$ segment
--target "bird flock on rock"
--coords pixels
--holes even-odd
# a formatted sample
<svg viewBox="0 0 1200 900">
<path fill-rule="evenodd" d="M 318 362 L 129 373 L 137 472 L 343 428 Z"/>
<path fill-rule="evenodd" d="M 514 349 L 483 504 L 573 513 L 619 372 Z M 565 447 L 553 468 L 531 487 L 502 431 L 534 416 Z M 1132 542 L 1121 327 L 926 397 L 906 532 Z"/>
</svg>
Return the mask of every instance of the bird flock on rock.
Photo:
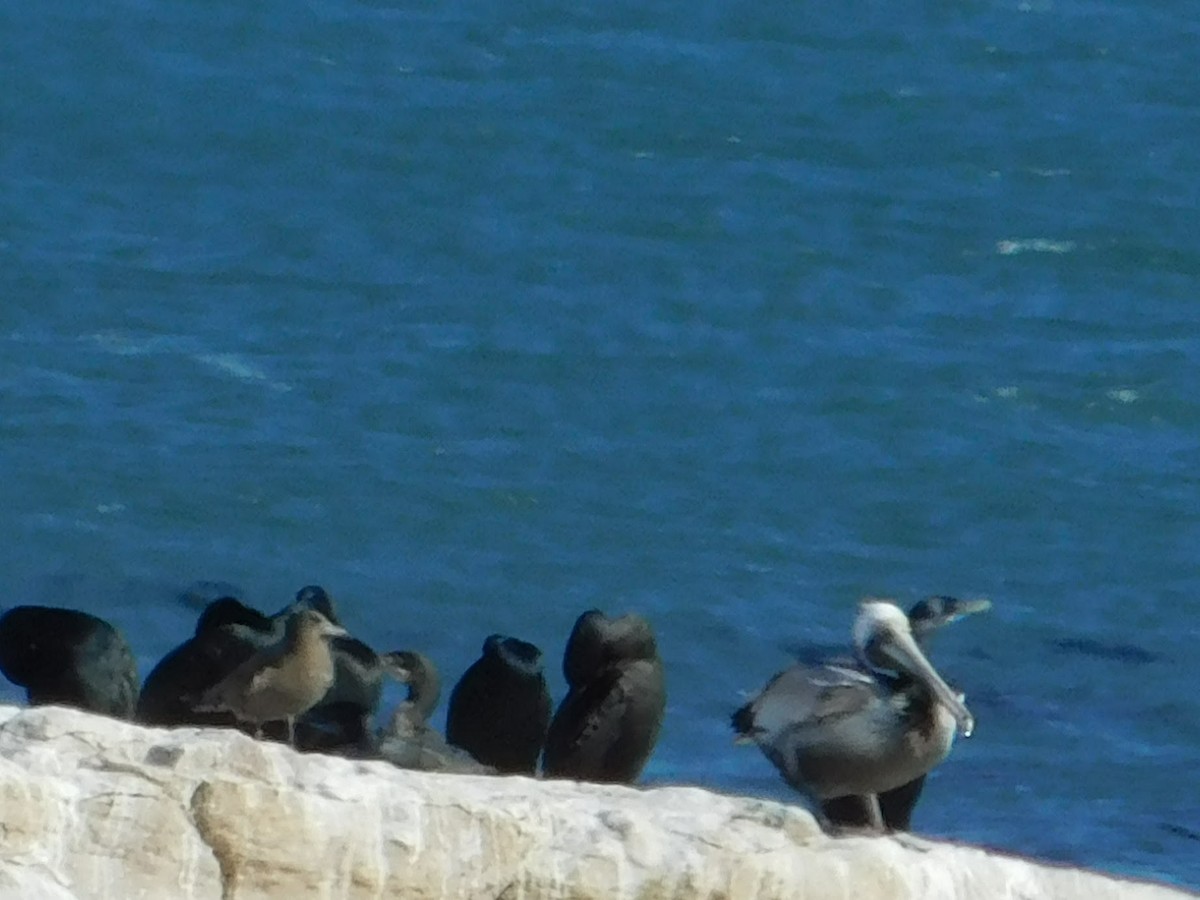
<svg viewBox="0 0 1200 900">
<path fill-rule="evenodd" d="M 443 694 L 438 669 L 428 657 L 411 649 L 379 653 L 343 627 L 329 593 L 311 584 L 275 615 L 265 615 L 231 594 L 207 602 L 190 637 L 162 657 L 140 686 L 133 652 L 119 631 L 102 619 L 81 611 L 45 606 L 16 606 L 0 615 L 0 672 L 26 691 L 30 705 L 61 704 L 152 726 L 235 727 L 255 737 L 284 742 L 298 750 L 384 760 L 402 768 L 475 774 L 537 776 L 626 784 L 636 783 L 654 749 L 666 710 L 666 681 L 653 630 L 640 614 L 611 617 L 594 608 L 578 616 L 562 654 L 567 693 L 554 711 L 539 647 L 515 637 L 493 634 L 450 692 L 444 736 L 429 721 Z M 904 611 L 889 600 L 862 600 L 853 627 L 853 656 L 797 664 L 779 673 L 730 717 L 738 742 L 754 743 L 831 830 L 907 831 L 927 774 L 947 757 L 956 735 L 970 736 L 975 723 L 962 694 L 943 680 L 926 656 L 930 637 L 945 624 L 989 608 L 988 602 L 935 595 Z M 378 717 L 386 678 L 406 686 L 407 695 L 388 716 Z"/>
</svg>

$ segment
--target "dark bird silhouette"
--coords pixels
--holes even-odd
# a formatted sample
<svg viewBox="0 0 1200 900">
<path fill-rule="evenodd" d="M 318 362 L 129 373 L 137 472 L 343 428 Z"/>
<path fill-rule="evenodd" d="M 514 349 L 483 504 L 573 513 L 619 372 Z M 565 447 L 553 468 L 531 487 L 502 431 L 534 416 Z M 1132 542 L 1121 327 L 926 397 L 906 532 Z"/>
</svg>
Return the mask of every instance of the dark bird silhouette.
<svg viewBox="0 0 1200 900">
<path fill-rule="evenodd" d="M 467 669 L 451 693 L 447 715 L 447 741 L 469 753 L 472 757 L 504 774 L 535 774 L 545 741 L 552 708 L 542 664 L 542 652 L 534 645 L 511 637 L 495 634 L 485 640 L 480 658 Z"/>
<path fill-rule="evenodd" d="M 341 626 L 333 599 L 321 585 L 307 585 L 298 590 L 293 601 L 273 616 L 274 619 L 285 618 L 291 614 L 302 609 L 311 609 L 318 612 L 333 624 Z"/>
<path fill-rule="evenodd" d="M 228 711 L 201 711 L 195 708 L 198 698 L 261 648 L 270 645 L 282 637 L 282 625 L 230 596 L 211 601 L 198 619 L 193 636 L 164 656 L 148 675 L 143 685 L 137 711 L 137 719 L 147 725 L 165 726 L 196 725 L 234 727 L 239 723 Z"/>
<path fill-rule="evenodd" d="M 876 795 L 906 785 L 930 771 L 948 755 L 957 731 L 969 737 L 975 722 L 960 698 L 939 676 L 917 645 L 907 615 L 891 602 L 871 598 L 862 603 L 852 631 L 859 664 L 835 661 L 819 666 L 798 665 L 777 674 L 755 698 L 732 714 L 732 725 L 743 741 L 755 741 L 787 782 L 818 806 L 823 801 L 850 796 L 864 797 L 871 829 L 885 828 Z"/>
<path fill-rule="evenodd" d="M 138 677 L 135 658 L 121 633 L 106 621 L 82 611 L 44 606 L 17 606 L 0 615 L 0 670 L 11 682 L 26 689 L 28 702 L 32 705 L 64 705 L 119 718 L 132 718 L 138 698 Z"/>
<path fill-rule="evenodd" d="M 935 595 L 918 602 L 909 609 L 908 617 L 913 636 L 921 650 L 927 654 L 931 637 L 943 627 L 966 616 L 986 611 L 991 607 L 990 601 L 983 599 L 962 600 L 944 595 Z M 877 798 L 884 826 L 887 831 L 906 831 L 910 830 L 913 811 L 922 793 L 926 777 L 922 775 L 912 781 L 891 790 L 880 793 Z M 870 806 L 866 797 L 849 796 L 826 800 L 821 803 L 823 813 L 831 825 L 842 828 L 870 828 Z"/>
<path fill-rule="evenodd" d="M 259 733 L 260 728 L 240 723 L 227 711 L 197 709 L 201 695 L 258 651 L 280 642 L 288 621 L 304 610 L 316 611 L 340 627 L 333 600 L 323 588 L 312 584 L 299 590 L 294 601 L 270 617 L 228 596 L 209 603 L 201 615 L 193 637 L 166 655 L 149 675 L 143 688 L 137 717 L 148 725 L 205 725 L 235 727 L 243 726 L 251 733 Z M 382 694 L 382 668 L 378 657 L 368 645 L 346 634 L 330 638 L 335 662 L 334 683 L 318 704 L 295 721 L 294 746 L 301 750 L 350 751 L 366 740 Z M 268 737 L 283 740 L 283 730 L 272 722 L 261 729 Z"/>
<path fill-rule="evenodd" d="M 320 702 L 334 682 L 335 664 L 329 638 L 346 634 L 344 630 L 313 609 L 301 609 L 287 619 L 282 640 L 258 651 L 204 693 L 195 705 L 198 710 L 227 710 L 240 721 L 252 724 L 259 729 L 266 723 L 281 720 L 286 721 L 288 744 L 294 743 L 294 720 Z"/>
<path fill-rule="evenodd" d="M 387 725 L 379 734 L 373 753 L 399 767 L 427 771 L 452 772 L 463 774 L 494 774 L 496 769 L 482 764 L 463 749 L 449 745 L 443 736 L 430 725 L 428 721 L 440 698 L 440 678 L 434 665 L 425 655 L 411 651 L 395 651 L 384 655 L 382 659 L 385 670 L 408 687 L 408 696 L 394 711 Z"/>
<path fill-rule="evenodd" d="M 656 743 L 665 711 L 666 695 L 664 672 L 652 629 L 645 619 L 634 614 L 611 619 L 598 610 L 590 610 L 579 617 L 567 642 L 563 667 L 570 690 L 550 723 L 542 762 L 545 776 L 600 782 L 631 783 L 639 777 Z"/>
</svg>

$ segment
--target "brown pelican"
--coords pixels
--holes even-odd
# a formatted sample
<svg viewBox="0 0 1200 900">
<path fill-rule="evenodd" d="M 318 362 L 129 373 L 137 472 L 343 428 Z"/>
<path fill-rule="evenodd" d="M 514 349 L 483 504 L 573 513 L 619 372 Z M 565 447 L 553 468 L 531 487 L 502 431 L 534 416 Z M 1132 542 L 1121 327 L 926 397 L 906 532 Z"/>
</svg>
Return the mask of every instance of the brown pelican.
<svg viewBox="0 0 1200 900">
<path fill-rule="evenodd" d="M 755 741 L 788 783 L 819 805 L 824 800 L 852 795 L 867 797 L 869 824 L 878 831 L 884 827 L 876 795 L 906 785 L 930 771 L 947 756 L 957 730 L 969 737 L 975 724 L 971 713 L 928 662 L 914 638 L 908 616 L 889 600 L 870 599 L 862 601 L 852 635 L 860 666 L 829 663 L 819 666 L 797 665 L 773 677 L 760 694 L 732 715 L 733 726 L 742 739 Z"/>
<path fill-rule="evenodd" d="M 930 638 L 943 627 L 968 615 L 986 611 L 991 607 L 990 601 L 983 599 L 960 599 L 943 595 L 934 595 L 918 602 L 909 609 L 908 617 L 913 636 L 922 651 L 927 653 Z M 878 805 L 884 825 L 888 831 L 907 831 L 910 827 L 912 813 L 921 795 L 926 775 L 922 775 L 911 782 L 878 795 Z M 868 827 L 872 809 L 869 796 L 847 796 L 822 801 L 821 808 L 828 822 L 836 827 Z"/>
</svg>

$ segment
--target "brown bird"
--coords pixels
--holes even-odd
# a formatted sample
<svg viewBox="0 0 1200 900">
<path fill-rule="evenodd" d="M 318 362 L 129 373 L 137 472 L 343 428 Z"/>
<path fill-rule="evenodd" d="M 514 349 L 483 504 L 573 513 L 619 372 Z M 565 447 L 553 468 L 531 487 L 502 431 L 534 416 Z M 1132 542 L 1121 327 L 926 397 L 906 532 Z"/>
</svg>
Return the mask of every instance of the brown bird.
<svg viewBox="0 0 1200 900">
<path fill-rule="evenodd" d="M 302 609 L 287 620 L 283 637 L 280 641 L 257 652 L 202 695 L 195 709 L 204 711 L 227 710 L 240 720 L 255 725 L 259 737 L 263 723 L 286 720 L 289 746 L 294 743 L 294 720 L 320 702 L 334 682 L 335 664 L 329 639 L 348 634 L 314 609 Z"/>
</svg>

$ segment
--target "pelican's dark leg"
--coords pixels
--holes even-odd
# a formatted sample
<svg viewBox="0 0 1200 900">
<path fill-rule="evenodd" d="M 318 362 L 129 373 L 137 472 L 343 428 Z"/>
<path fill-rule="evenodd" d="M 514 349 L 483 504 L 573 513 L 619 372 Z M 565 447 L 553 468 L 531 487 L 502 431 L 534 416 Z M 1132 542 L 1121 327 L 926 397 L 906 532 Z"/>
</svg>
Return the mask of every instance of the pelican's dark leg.
<svg viewBox="0 0 1200 900">
<path fill-rule="evenodd" d="M 838 828 L 866 828 L 871 826 L 870 809 L 863 796 L 856 795 L 845 796 L 827 799 L 820 803 L 820 809 L 831 826 Z"/>
<path fill-rule="evenodd" d="M 889 832 L 910 830 L 912 812 L 922 792 L 925 776 L 922 776 L 902 786 L 879 794 L 877 798 L 884 827 Z M 869 806 L 862 797 L 852 795 L 828 799 L 821 802 L 821 810 L 833 825 L 846 828 L 869 827 L 871 823 Z"/>
<path fill-rule="evenodd" d="M 868 816 L 870 823 L 872 829 L 879 833 L 883 833 L 885 828 L 877 794 L 869 794 L 864 797 L 864 801 L 868 809 Z"/>
<path fill-rule="evenodd" d="M 889 831 L 909 831 L 911 827 L 911 819 L 914 808 L 921 795 L 926 776 L 923 775 L 904 785 L 879 795 L 880 808 Z"/>
<path fill-rule="evenodd" d="M 837 836 L 866 835 L 878 835 L 886 832 L 877 795 L 868 793 L 867 795 L 849 795 L 822 802 L 815 805 L 818 820 L 827 833 Z"/>
</svg>

